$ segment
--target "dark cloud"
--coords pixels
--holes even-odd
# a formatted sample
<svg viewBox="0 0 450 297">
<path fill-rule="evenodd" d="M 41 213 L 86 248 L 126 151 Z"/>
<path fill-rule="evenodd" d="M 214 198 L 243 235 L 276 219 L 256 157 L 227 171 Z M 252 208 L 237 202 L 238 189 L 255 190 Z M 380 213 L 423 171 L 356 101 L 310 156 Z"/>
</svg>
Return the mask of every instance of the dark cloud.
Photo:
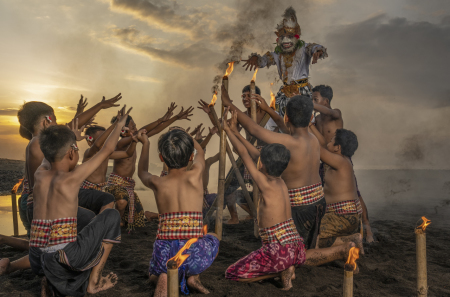
<svg viewBox="0 0 450 297">
<path fill-rule="evenodd" d="M 333 80 L 346 87 L 349 92 L 358 92 L 362 94 L 384 96 L 386 100 L 429 107 L 441 107 L 450 105 L 450 87 L 448 83 L 448 72 L 450 68 L 450 60 L 448 56 L 450 49 L 450 22 L 448 17 L 443 18 L 442 22 L 435 23 L 425 22 L 413 22 L 403 18 L 388 18 L 384 13 L 368 20 L 340 27 L 328 35 L 326 41 L 330 58 L 330 75 L 334 76 Z"/>
<path fill-rule="evenodd" d="M 6 108 L 8 109 L 0 109 L 0 116 L 17 116 L 18 109 L 10 108 Z"/>
</svg>

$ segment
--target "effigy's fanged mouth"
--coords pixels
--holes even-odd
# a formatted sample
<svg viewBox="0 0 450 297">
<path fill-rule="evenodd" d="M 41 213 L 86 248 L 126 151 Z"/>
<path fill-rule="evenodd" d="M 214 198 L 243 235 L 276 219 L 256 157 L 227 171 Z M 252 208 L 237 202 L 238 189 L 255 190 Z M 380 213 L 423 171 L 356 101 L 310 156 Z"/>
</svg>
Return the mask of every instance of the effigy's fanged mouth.
<svg viewBox="0 0 450 297">
<path fill-rule="evenodd" d="M 283 48 L 289 48 L 293 46 L 293 43 L 289 42 L 290 43 L 284 43 L 282 44 Z"/>
</svg>

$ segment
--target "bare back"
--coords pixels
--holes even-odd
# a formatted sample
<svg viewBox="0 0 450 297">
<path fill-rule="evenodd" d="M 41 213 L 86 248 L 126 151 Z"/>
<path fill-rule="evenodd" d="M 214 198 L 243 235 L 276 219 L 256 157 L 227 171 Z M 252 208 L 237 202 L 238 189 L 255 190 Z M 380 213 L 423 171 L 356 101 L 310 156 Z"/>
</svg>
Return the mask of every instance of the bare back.
<svg viewBox="0 0 450 297">
<path fill-rule="evenodd" d="M 345 157 L 341 157 L 346 159 L 338 169 L 331 167 L 325 170 L 325 182 L 324 189 L 325 197 L 327 204 L 339 202 L 349 200 L 353 200 L 357 199 L 356 181 L 354 175 L 353 167 L 349 159 Z"/>
<path fill-rule="evenodd" d="M 108 167 L 108 163 L 109 159 L 105 159 L 102 163 L 86 180 L 92 183 L 97 184 L 103 183 L 106 182 L 106 175 Z M 89 160 L 91 158 L 86 158 L 89 149 L 85 151 L 83 159 L 83 163 Z"/>
<path fill-rule="evenodd" d="M 27 146 L 26 151 L 25 165 L 26 167 L 26 175 L 29 182 L 30 189 L 33 189 L 34 183 L 34 175 L 36 171 L 41 164 L 44 158 L 44 156 L 40 148 L 39 141 L 39 137 L 35 136 L 31 140 Z"/>
<path fill-rule="evenodd" d="M 257 184 L 260 188 L 261 199 L 259 204 L 258 215 L 258 224 L 260 228 L 267 228 L 292 218 L 291 211 L 290 201 L 288 193 L 288 189 L 285 183 L 282 179 L 269 176 L 266 176 L 265 185 Z"/>
<path fill-rule="evenodd" d="M 128 177 L 132 178 L 135 172 L 136 167 L 136 163 L 137 155 L 135 151 L 132 156 L 127 158 L 119 159 L 115 159 L 114 162 L 113 168 L 113 172 L 120 176 L 124 177 Z"/>
<path fill-rule="evenodd" d="M 331 116 L 321 114 L 316 117 L 316 126 L 320 133 L 324 136 L 326 143 L 329 143 L 335 134 L 335 130 L 343 128 L 343 120 L 341 116 L 340 117 L 336 119 Z"/>
</svg>

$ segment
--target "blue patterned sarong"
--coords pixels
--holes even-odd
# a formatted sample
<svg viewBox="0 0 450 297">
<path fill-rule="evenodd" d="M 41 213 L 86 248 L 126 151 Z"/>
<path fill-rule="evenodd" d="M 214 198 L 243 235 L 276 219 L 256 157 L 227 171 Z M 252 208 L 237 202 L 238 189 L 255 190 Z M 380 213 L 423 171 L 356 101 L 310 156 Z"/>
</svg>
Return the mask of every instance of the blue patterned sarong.
<svg viewBox="0 0 450 297">
<path fill-rule="evenodd" d="M 211 266 L 218 253 L 219 247 L 219 240 L 215 237 L 209 234 L 207 234 L 191 245 L 183 254 L 190 254 L 190 255 L 179 269 L 179 278 L 182 292 L 184 295 L 188 295 L 189 291 L 186 284 L 186 279 L 193 275 L 197 275 L 201 273 Z M 182 248 L 189 239 L 181 239 L 177 240 L 154 240 L 152 259 L 150 261 L 149 274 L 158 276 L 162 273 L 167 273 L 167 261 L 171 258 L 175 256 L 178 251 Z"/>
</svg>

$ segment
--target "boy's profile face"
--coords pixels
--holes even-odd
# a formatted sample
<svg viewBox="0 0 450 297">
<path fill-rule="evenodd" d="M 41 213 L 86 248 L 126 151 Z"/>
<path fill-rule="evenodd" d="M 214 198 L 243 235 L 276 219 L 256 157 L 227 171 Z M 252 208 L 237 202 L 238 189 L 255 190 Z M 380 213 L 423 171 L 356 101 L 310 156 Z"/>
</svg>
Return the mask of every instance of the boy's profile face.
<svg viewBox="0 0 450 297">
<path fill-rule="evenodd" d="M 127 127 L 130 129 L 127 131 L 126 132 L 126 136 L 128 136 L 135 135 L 137 132 L 137 128 L 135 123 L 134 120 L 130 120 L 130 121 Z"/>
<path fill-rule="evenodd" d="M 312 98 L 314 103 L 325 106 L 328 105 L 328 100 L 320 95 L 320 92 L 316 91 L 317 92 L 313 92 Z"/>
<path fill-rule="evenodd" d="M 100 135 L 105 131 L 98 131 L 96 132 L 92 135 L 91 136 L 87 138 L 86 137 L 87 144 L 88 142 L 89 147 L 93 147 L 92 146 L 97 138 L 101 136 Z M 91 137 L 93 138 L 91 139 L 90 137 Z"/>
<path fill-rule="evenodd" d="M 335 134 L 327 145 L 327 150 L 334 153 L 338 151 L 338 147 L 339 146 L 335 145 L 335 139 L 336 137 Z"/>
<path fill-rule="evenodd" d="M 242 101 L 246 109 L 247 108 L 251 108 L 251 94 L 248 90 L 247 92 L 243 92 L 242 95 Z"/>
</svg>

